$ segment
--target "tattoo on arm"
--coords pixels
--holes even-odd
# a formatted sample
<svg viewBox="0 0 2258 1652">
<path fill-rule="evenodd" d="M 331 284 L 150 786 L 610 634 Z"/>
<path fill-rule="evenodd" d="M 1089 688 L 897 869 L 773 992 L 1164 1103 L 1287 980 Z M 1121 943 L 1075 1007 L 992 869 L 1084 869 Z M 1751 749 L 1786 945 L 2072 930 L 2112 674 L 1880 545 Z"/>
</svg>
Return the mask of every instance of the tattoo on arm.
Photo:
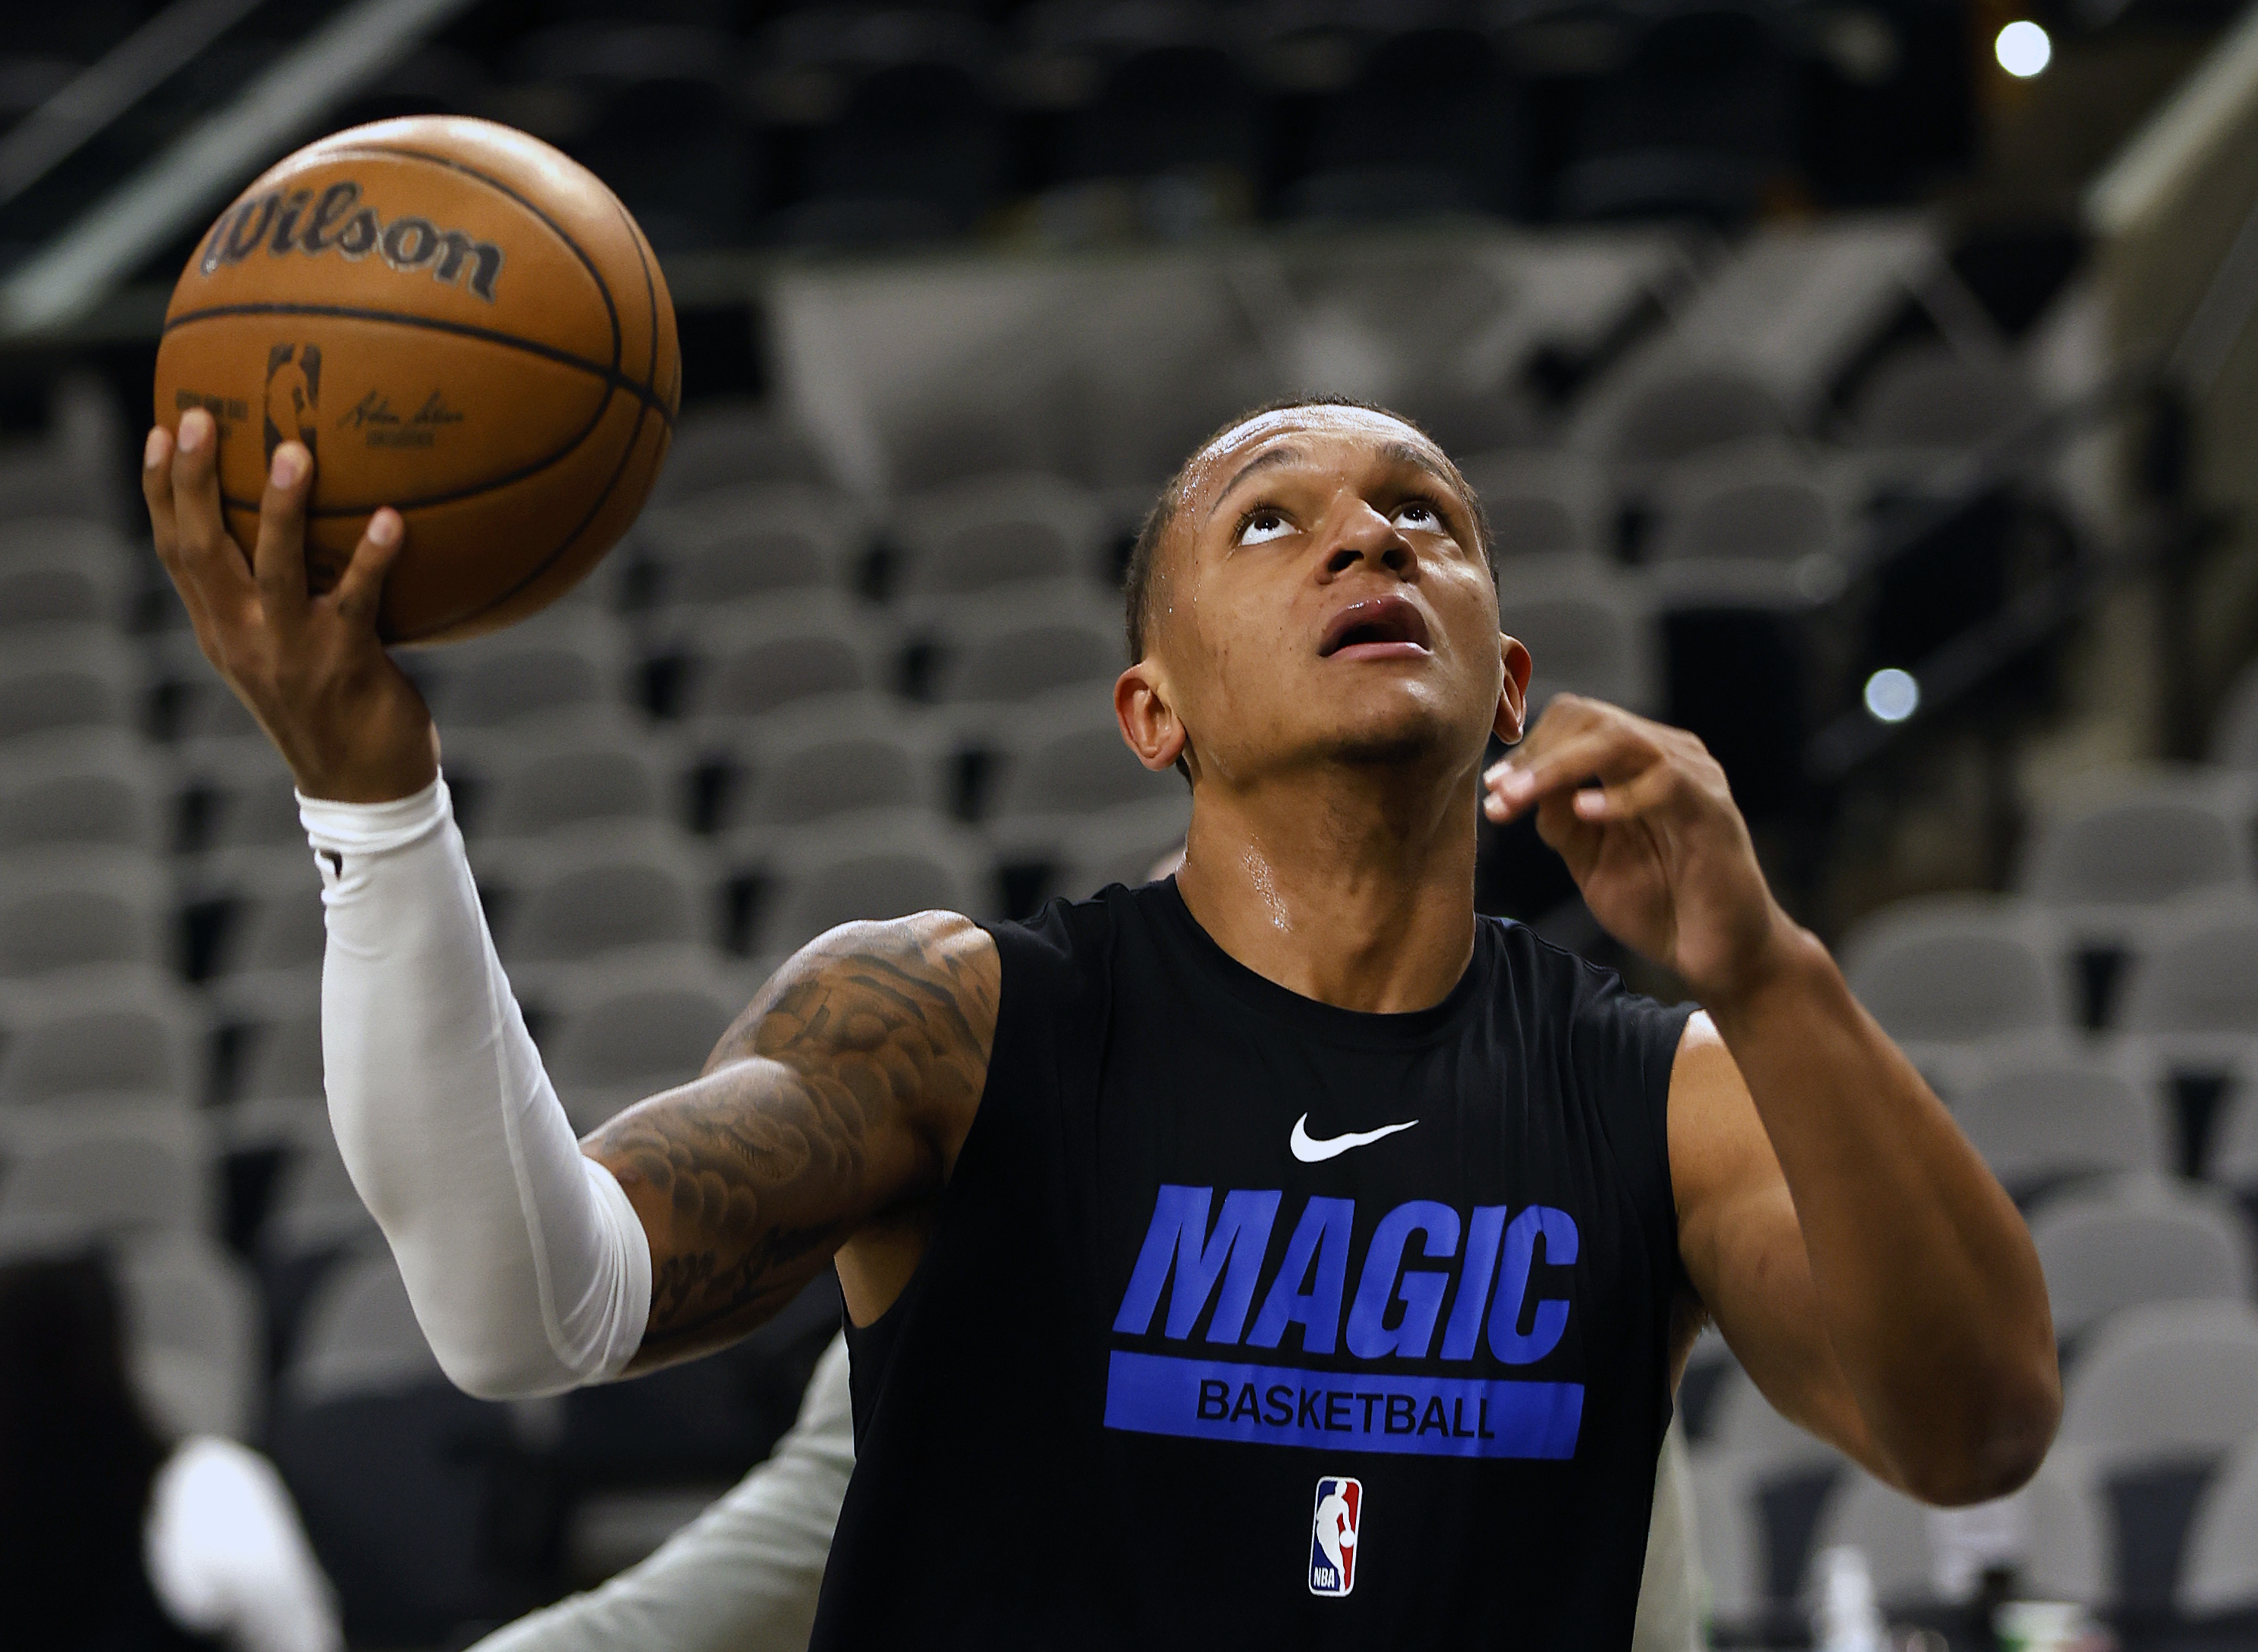
<svg viewBox="0 0 2258 1652">
<path fill-rule="evenodd" d="M 592 1136 L 586 1150 L 619 1175 L 653 1243 L 653 1292 L 650 1323 L 635 1369 L 671 1362 L 731 1341 L 785 1307 L 858 1228 L 940 1190 L 980 1099 L 994 1033 L 1001 970 L 991 939 L 971 922 L 951 915 L 928 914 L 895 922 L 849 925 L 804 948 L 765 986 L 719 1043 L 699 1079 L 632 1107 Z"/>
</svg>

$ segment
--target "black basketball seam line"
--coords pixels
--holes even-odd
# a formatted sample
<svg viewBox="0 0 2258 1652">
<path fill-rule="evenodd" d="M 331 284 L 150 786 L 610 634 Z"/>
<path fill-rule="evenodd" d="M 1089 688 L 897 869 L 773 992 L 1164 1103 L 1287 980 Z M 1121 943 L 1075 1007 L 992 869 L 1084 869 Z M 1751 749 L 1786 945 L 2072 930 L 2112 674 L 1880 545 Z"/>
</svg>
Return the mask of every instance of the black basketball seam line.
<svg viewBox="0 0 2258 1652">
<path fill-rule="evenodd" d="M 493 611 L 535 583 L 561 559 L 609 501 L 640 442 L 642 427 L 652 407 L 647 401 L 639 405 L 636 423 L 607 484 L 579 522 L 551 553 L 512 586 L 472 614 L 457 618 L 451 623 L 462 624 Z M 614 205 L 628 229 L 645 280 L 650 338 L 646 379 L 654 389 L 659 315 L 655 285 L 639 231 L 622 205 L 614 199 Z"/>
<path fill-rule="evenodd" d="M 192 323 L 243 316 L 305 316 L 382 322 L 450 334 L 505 346 L 588 374 L 613 389 L 632 395 L 649 404 L 671 426 L 672 420 L 657 401 L 655 390 L 636 384 L 617 369 L 536 341 L 465 323 L 358 306 L 290 303 L 266 302 L 213 306 L 187 312 L 167 320 L 162 330 L 165 335 Z"/>
<path fill-rule="evenodd" d="M 579 260 L 594 282 L 606 306 L 612 335 L 613 370 L 617 371 L 624 338 L 615 300 L 593 260 L 564 228 L 538 205 L 509 185 L 468 165 L 444 156 L 413 148 L 363 140 L 324 152 L 330 155 L 357 152 L 399 155 L 421 160 L 474 178 L 519 203 L 543 222 Z"/>
</svg>

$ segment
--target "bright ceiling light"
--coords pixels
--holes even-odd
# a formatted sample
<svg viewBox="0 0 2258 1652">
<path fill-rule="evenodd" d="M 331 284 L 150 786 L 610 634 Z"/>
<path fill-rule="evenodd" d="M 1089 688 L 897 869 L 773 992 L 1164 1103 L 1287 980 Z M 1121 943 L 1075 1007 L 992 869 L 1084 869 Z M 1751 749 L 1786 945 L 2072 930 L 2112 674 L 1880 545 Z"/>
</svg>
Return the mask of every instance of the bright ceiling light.
<svg viewBox="0 0 2258 1652">
<path fill-rule="evenodd" d="M 1874 673 L 1864 685 L 1864 700 L 1866 709 L 1876 720 L 1887 723 L 1901 723 L 1913 716 L 1920 702 L 1919 684 L 1910 673 L 1899 668 L 1885 668 Z"/>
<path fill-rule="evenodd" d="M 2008 24 L 1999 32 L 1995 42 L 1995 54 L 1999 64 L 2009 75 L 2026 79 L 2037 75 L 2048 67 L 2052 54 L 2051 40 L 2044 27 L 2030 20 L 2019 20 Z"/>
</svg>

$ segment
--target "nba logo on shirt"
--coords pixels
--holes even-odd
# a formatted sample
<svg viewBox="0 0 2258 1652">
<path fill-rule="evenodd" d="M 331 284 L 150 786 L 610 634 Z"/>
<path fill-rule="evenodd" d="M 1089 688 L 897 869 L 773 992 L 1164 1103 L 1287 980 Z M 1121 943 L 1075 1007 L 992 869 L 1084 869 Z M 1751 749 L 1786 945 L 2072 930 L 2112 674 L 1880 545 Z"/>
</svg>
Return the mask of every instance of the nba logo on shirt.
<svg viewBox="0 0 2258 1652">
<path fill-rule="evenodd" d="M 1343 1598 L 1351 1592 L 1354 1580 L 1361 1497 L 1361 1482 L 1348 1477 L 1321 1478 L 1317 1485 L 1309 1580 L 1311 1594 Z"/>
</svg>

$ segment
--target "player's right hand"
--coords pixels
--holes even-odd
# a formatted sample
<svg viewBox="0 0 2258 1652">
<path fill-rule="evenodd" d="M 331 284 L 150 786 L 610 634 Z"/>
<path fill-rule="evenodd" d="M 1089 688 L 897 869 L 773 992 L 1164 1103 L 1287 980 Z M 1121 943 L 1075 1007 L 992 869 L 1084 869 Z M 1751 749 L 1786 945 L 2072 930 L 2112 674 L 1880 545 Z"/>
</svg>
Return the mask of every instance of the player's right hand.
<svg viewBox="0 0 2258 1652">
<path fill-rule="evenodd" d="M 307 447 L 291 441 L 276 448 L 261 504 L 256 547 L 247 556 L 224 526 L 217 472 L 218 430 L 209 412 L 196 407 L 181 415 L 178 438 L 160 426 L 151 430 L 145 447 L 143 484 L 158 554 L 187 607 L 202 652 L 273 741 L 305 795 L 359 803 L 411 796 L 429 785 L 437 772 L 437 734 L 419 692 L 384 651 L 375 627 L 385 576 L 405 543 L 404 523 L 389 507 L 374 513 L 335 588 L 317 596 L 308 590 L 302 538 L 314 465 Z"/>
</svg>

